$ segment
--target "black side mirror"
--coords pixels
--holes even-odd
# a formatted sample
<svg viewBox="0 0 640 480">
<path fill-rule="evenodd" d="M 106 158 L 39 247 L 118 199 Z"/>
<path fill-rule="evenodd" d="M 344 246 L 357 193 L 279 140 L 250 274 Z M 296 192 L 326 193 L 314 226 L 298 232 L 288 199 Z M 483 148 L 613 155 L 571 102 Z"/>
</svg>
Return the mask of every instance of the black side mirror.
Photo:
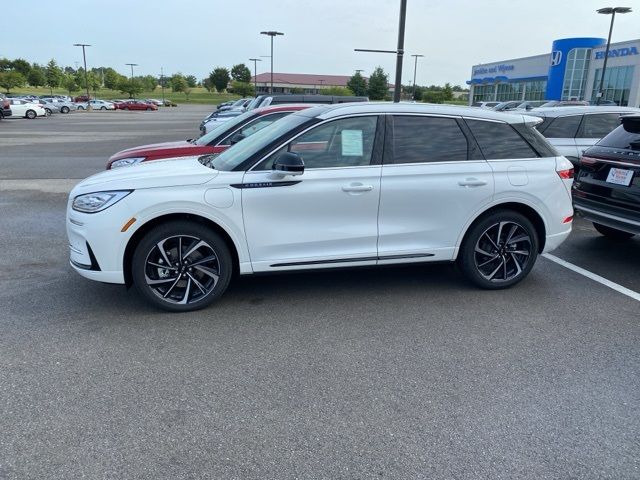
<svg viewBox="0 0 640 480">
<path fill-rule="evenodd" d="M 240 133 L 235 133 L 230 139 L 230 144 L 233 145 L 234 145 L 239 142 L 246 138 L 246 137 L 244 134 Z"/>
<path fill-rule="evenodd" d="M 297 153 L 289 152 L 285 152 L 277 157 L 274 162 L 272 170 L 276 173 L 284 175 L 302 175 L 304 172 L 304 163 L 301 157 Z"/>
</svg>

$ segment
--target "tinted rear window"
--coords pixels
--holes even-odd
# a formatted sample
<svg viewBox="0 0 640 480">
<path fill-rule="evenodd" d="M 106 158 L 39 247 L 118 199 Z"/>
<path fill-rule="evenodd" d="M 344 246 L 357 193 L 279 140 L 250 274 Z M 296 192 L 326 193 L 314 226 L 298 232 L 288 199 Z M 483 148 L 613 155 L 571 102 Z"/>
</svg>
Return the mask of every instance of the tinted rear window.
<svg viewBox="0 0 640 480">
<path fill-rule="evenodd" d="M 619 114 L 613 113 L 608 113 L 606 114 L 597 114 L 585 115 L 579 136 L 582 138 L 601 138 L 605 136 L 620 125 L 620 118 Z"/>
<path fill-rule="evenodd" d="M 467 119 L 466 121 L 482 152 L 487 160 L 494 159 L 506 159 L 529 158 L 538 157 L 537 153 L 530 146 L 510 125 L 506 123 L 476 120 L 471 120 Z"/>
<path fill-rule="evenodd" d="M 556 117 L 544 130 L 540 130 L 546 138 L 574 138 L 577 134 L 578 129 L 583 115 L 573 115 L 571 116 Z"/>
<path fill-rule="evenodd" d="M 456 120 L 451 118 L 409 116 L 394 116 L 393 122 L 394 126 L 393 130 L 394 140 L 393 145 L 394 163 L 415 163 L 453 161 L 463 161 L 467 159 L 468 146 L 467 141 Z"/>
<path fill-rule="evenodd" d="M 640 150 L 640 132 L 635 133 L 625 130 L 624 126 L 620 126 L 603 138 L 597 143 L 598 146 L 609 147 L 619 149 Z"/>
</svg>

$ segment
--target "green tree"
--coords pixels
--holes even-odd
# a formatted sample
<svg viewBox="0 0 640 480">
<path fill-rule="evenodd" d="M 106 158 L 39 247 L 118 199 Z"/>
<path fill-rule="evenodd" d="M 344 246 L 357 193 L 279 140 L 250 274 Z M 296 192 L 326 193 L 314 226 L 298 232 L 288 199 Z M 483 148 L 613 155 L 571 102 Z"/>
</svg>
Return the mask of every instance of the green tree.
<svg viewBox="0 0 640 480">
<path fill-rule="evenodd" d="M 45 85 L 46 80 L 45 73 L 44 69 L 39 66 L 32 68 L 27 77 L 27 81 L 29 85 L 36 88 Z"/>
<path fill-rule="evenodd" d="M 119 83 L 124 76 L 117 72 L 111 67 L 104 68 L 104 87 L 113 90 L 117 89 Z"/>
<path fill-rule="evenodd" d="M 453 90 L 450 84 L 451 83 L 446 82 L 444 87 L 442 91 L 443 95 L 445 101 L 449 101 L 453 99 Z"/>
<path fill-rule="evenodd" d="M 387 97 L 388 93 L 388 76 L 380 66 L 378 66 L 371 75 L 369 79 L 368 95 L 371 100 L 383 100 Z M 402 88 L 399 85 L 398 88 Z"/>
<path fill-rule="evenodd" d="M 149 91 L 151 92 L 155 90 L 158 84 L 158 79 L 152 75 L 144 75 L 146 76 L 137 77 L 141 82 L 145 91 Z"/>
<path fill-rule="evenodd" d="M 186 78 L 179 72 L 173 75 L 172 75 L 169 81 L 169 84 L 173 92 L 184 92 L 185 89 L 188 88 L 188 84 Z"/>
<path fill-rule="evenodd" d="M 361 72 L 356 72 L 349 80 L 347 83 L 347 87 L 352 91 L 354 95 L 359 96 L 367 96 L 367 82 L 365 78 L 359 73 Z"/>
<path fill-rule="evenodd" d="M 16 71 L 7 71 L 3 72 L 0 72 L 0 87 L 3 87 L 8 94 L 12 88 L 20 87 L 24 85 L 26 80 L 24 76 L 20 73 Z"/>
<path fill-rule="evenodd" d="M 210 94 L 214 89 L 215 88 L 210 78 L 206 78 L 202 80 L 202 85 Z"/>
<path fill-rule="evenodd" d="M 239 64 L 233 66 L 231 70 L 231 78 L 239 82 L 250 83 L 251 79 L 251 72 L 247 66 L 243 63 Z"/>
<path fill-rule="evenodd" d="M 102 86 L 101 76 L 100 74 L 95 72 L 96 71 L 89 71 L 88 74 L 88 81 L 89 87 L 94 93 L 94 97 L 97 96 L 97 92 L 99 91 Z"/>
<path fill-rule="evenodd" d="M 12 61 L 6 58 L 0 58 L 0 72 L 3 71 L 7 71 L 12 69 Z"/>
<path fill-rule="evenodd" d="M 254 96 L 254 88 L 253 84 L 245 82 L 241 82 L 236 80 L 232 80 L 231 85 L 233 93 L 237 94 L 243 97 Z"/>
<path fill-rule="evenodd" d="M 63 78 L 61 83 L 64 88 L 68 91 L 69 95 L 70 95 L 75 91 L 79 90 L 79 86 L 76 82 L 74 75 L 69 74 L 65 74 Z"/>
<path fill-rule="evenodd" d="M 63 77 L 63 73 L 61 68 L 59 67 L 54 59 L 51 59 L 47 64 L 45 72 L 45 85 L 51 88 L 51 93 L 53 93 L 53 88 L 59 87 L 62 81 Z"/>
<path fill-rule="evenodd" d="M 439 104 L 444 102 L 446 100 L 443 91 L 440 91 L 429 89 L 422 91 L 421 97 L 421 101 L 428 103 L 435 103 Z"/>
<path fill-rule="evenodd" d="M 186 100 L 187 101 L 188 101 L 190 93 L 192 92 L 192 88 L 187 85 L 187 86 L 183 88 L 182 92 L 185 94 Z"/>
<path fill-rule="evenodd" d="M 14 70 L 20 73 L 26 78 L 31 70 L 31 64 L 27 61 L 23 59 L 19 58 L 17 59 L 16 59 L 11 62 L 13 70 Z"/>
<path fill-rule="evenodd" d="M 354 93 L 351 89 L 342 87 L 334 86 L 330 87 L 324 88 L 321 90 L 321 94 L 325 95 L 340 96 L 349 96 L 354 95 Z"/>
<path fill-rule="evenodd" d="M 143 87 L 141 83 L 138 79 L 129 79 L 123 76 L 118 83 L 117 89 L 121 92 L 129 94 L 129 98 L 133 98 L 137 94 L 143 92 Z"/>
<path fill-rule="evenodd" d="M 229 70 L 223 67 L 217 67 L 211 72 L 209 77 L 211 81 L 215 87 L 218 92 L 222 93 L 226 89 L 228 84 L 229 84 L 230 78 Z"/>
<path fill-rule="evenodd" d="M 189 75 L 185 77 L 186 82 L 188 87 L 192 88 L 196 87 L 197 82 L 197 78 L 193 75 Z"/>
</svg>

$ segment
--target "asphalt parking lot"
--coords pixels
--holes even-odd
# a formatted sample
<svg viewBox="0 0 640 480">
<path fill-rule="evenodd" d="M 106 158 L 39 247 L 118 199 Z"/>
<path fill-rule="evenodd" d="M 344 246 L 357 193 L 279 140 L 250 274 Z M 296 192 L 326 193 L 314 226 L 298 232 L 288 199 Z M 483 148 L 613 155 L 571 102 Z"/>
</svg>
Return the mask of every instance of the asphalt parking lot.
<svg viewBox="0 0 640 480">
<path fill-rule="evenodd" d="M 125 287 L 93 283 L 75 274 L 69 266 L 64 219 L 66 193 L 76 180 L 102 170 L 109 155 L 126 147 L 193 137 L 209 106 L 184 106 L 152 112 L 108 112 L 82 113 L 32 120 L 10 119 L 0 122 L 0 362 L 0 479 L 144 478 L 155 479 L 415 478 L 444 479 L 640 479 L 640 239 L 616 243 L 598 235 L 588 223 L 577 219 L 570 239 L 552 255 L 569 265 L 541 257 L 527 280 L 508 291 L 488 292 L 470 287 L 452 265 L 439 265 L 332 271 L 238 278 L 219 303 L 205 311 L 176 315 L 155 311 Z"/>
</svg>

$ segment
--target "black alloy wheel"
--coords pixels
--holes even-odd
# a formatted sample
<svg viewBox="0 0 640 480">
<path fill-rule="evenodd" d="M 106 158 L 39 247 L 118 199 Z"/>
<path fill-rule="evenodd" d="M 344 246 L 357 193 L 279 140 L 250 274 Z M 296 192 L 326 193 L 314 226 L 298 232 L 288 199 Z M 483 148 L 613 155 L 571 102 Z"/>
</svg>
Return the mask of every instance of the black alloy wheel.
<svg viewBox="0 0 640 480">
<path fill-rule="evenodd" d="M 132 265 L 134 283 L 138 291 L 149 301 L 156 306 L 169 311 L 191 311 L 206 307 L 219 298 L 225 291 L 232 276 L 233 267 L 228 247 L 222 238 L 204 225 L 185 221 L 180 221 L 160 225 L 147 233 L 135 250 Z"/>
<path fill-rule="evenodd" d="M 467 277 L 479 287 L 489 289 L 499 289 L 509 287 L 517 283 L 527 276 L 536 261 L 538 250 L 538 240 L 536 230 L 530 221 L 524 216 L 516 212 L 504 210 L 496 212 L 478 220 L 469 230 L 462 245 L 458 261 L 461 268 Z"/>
</svg>

